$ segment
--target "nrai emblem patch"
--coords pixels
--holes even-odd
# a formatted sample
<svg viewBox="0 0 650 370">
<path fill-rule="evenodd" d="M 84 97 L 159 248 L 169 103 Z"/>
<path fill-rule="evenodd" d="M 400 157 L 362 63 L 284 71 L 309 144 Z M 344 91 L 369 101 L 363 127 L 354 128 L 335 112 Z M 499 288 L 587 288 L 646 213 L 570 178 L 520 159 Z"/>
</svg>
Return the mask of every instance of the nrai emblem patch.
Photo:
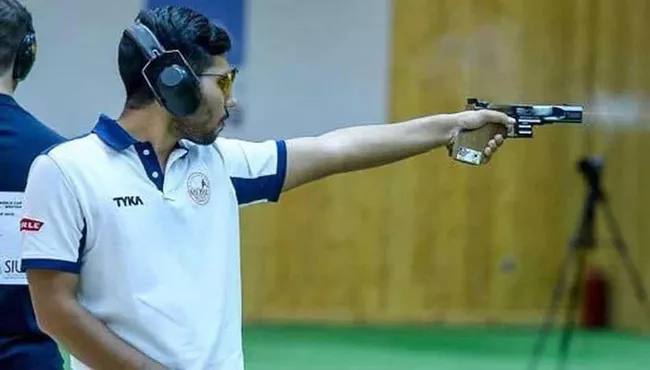
<svg viewBox="0 0 650 370">
<path fill-rule="evenodd" d="M 208 177 L 203 173 L 199 172 L 195 172 L 190 174 L 187 181 L 187 187 L 188 193 L 190 197 L 193 201 L 199 205 L 204 205 L 208 203 L 210 199 L 210 183 Z"/>
</svg>

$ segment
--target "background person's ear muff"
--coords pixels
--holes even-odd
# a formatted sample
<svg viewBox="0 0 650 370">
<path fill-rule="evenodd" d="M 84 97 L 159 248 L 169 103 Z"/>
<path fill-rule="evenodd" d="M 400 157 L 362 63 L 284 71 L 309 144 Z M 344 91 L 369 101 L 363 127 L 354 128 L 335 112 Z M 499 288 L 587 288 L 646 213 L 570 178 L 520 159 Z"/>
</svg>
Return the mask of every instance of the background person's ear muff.
<svg viewBox="0 0 650 370">
<path fill-rule="evenodd" d="M 148 61 L 142 69 L 143 76 L 159 103 L 171 114 L 177 117 L 184 117 L 193 114 L 199 107 L 201 99 L 200 81 L 179 50 L 166 51 L 151 30 L 139 22 L 124 31 L 124 35 L 130 38 L 139 48 Z"/>
<path fill-rule="evenodd" d="M 13 67 L 12 75 L 15 80 L 20 81 L 24 80 L 32 69 L 36 58 L 37 48 L 37 43 L 34 29 L 31 24 L 28 27 L 27 32 L 20 44 L 17 50 Z"/>
</svg>

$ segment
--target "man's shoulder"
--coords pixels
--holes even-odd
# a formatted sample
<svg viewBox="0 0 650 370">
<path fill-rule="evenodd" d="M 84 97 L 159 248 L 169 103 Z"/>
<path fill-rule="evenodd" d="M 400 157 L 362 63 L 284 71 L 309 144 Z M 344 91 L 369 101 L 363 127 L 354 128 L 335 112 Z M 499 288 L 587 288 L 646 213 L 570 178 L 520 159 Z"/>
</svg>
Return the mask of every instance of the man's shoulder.
<svg viewBox="0 0 650 370">
<path fill-rule="evenodd" d="M 223 137 L 219 137 L 214 142 L 213 146 L 217 151 L 240 154 L 248 150 L 258 151 L 262 150 L 275 150 L 282 140 L 267 139 L 263 140 L 251 140 L 239 138 Z"/>
<path fill-rule="evenodd" d="M 30 124 L 28 127 L 29 129 L 39 133 L 39 134 L 52 136 L 57 138 L 61 140 L 65 140 L 65 138 L 59 134 L 48 125 L 38 118 L 31 113 L 25 110 L 22 110 L 23 120 Z"/>
<path fill-rule="evenodd" d="M 197 144 L 189 141 L 185 139 L 181 140 L 181 145 L 187 148 L 196 148 L 196 150 L 202 150 L 213 151 L 216 149 L 235 147 L 241 146 L 260 145 L 268 145 L 272 143 L 275 143 L 282 140 L 267 139 L 263 140 L 251 140 L 240 138 L 219 136 L 212 144 L 204 145 Z"/>
<path fill-rule="evenodd" d="M 68 139 L 61 135 L 52 128 L 41 121 L 34 117 L 33 118 L 33 126 L 32 131 L 36 134 L 45 142 L 49 142 L 53 144 L 56 144 L 64 142 Z"/>
<path fill-rule="evenodd" d="M 28 111 L 18 105 L 10 106 L 10 113 L 5 115 L 4 119 L 5 123 L 18 132 L 20 137 L 24 136 L 28 136 L 30 141 L 34 142 L 47 144 L 48 142 L 53 144 L 67 140 L 53 129 Z"/>
<path fill-rule="evenodd" d="M 179 144 L 190 152 L 195 153 L 200 157 L 207 156 L 223 156 L 223 151 L 232 146 L 235 145 L 238 140 L 228 138 L 218 137 L 213 143 L 209 144 L 198 144 L 185 139 L 182 139 Z"/>
<path fill-rule="evenodd" d="M 97 174 L 102 172 L 97 170 L 105 166 L 102 160 L 102 153 L 106 152 L 98 142 L 99 140 L 94 133 L 90 133 L 74 138 L 70 139 L 52 146 L 37 156 L 33 163 L 31 172 L 36 168 L 43 173 L 62 175 L 67 181 L 72 182 L 83 179 L 96 179 Z"/>
<path fill-rule="evenodd" d="M 56 144 L 43 151 L 42 155 L 47 155 L 58 163 L 63 164 L 85 163 L 92 160 L 101 150 L 101 146 L 98 145 L 98 141 L 94 133 L 88 133 L 83 135 L 56 143 Z"/>
</svg>

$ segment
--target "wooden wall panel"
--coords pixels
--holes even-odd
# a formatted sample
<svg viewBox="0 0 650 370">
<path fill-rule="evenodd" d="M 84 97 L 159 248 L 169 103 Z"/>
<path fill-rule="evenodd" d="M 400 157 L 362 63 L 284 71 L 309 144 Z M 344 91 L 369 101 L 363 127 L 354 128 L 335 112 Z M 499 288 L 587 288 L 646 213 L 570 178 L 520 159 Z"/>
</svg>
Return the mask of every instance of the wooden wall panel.
<svg viewBox="0 0 650 370">
<path fill-rule="evenodd" d="M 244 311 L 248 320 L 302 320 L 372 322 L 401 321 L 490 322 L 539 322 L 548 301 L 570 238 L 580 214 L 585 188 L 575 164 L 584 155 L 606 153 L 604 183 L 634 259 L 650 288 L 649 178 L 644 150 L 650 145 L 650 122 L 640 114 L 633 119 L 625 116 L 592 117 L 592 126 L 539 127 L 533 140 L 509 141 L 492 163 L 482 169 L 453 164 L 442 150 L 379 169 L 334 177 L 286 194 L 279 205 L 265 205 L 243 210 Z M 585 103 L 591 111 L 603 108 L 594 99 L 605 96 L 625 96 L 642 103 L 650 97 L 650 55 L 648 44 L 650 8 L 646 0 L 550 0 L 533 2 L 517 0 L 394 0 L 391 115 L 393 122 L 429 113 L 458 111 L 470 95 L 498 102 Z M 629 329 L 647 329 L 619 259 L 604 228 L 603 216 L 598 214 L 599 247 L 590 260 L 605 267 L 613 280 L 615 325 Z M 617 120 L 634 124 L 614 125 Z"/>
</svg>

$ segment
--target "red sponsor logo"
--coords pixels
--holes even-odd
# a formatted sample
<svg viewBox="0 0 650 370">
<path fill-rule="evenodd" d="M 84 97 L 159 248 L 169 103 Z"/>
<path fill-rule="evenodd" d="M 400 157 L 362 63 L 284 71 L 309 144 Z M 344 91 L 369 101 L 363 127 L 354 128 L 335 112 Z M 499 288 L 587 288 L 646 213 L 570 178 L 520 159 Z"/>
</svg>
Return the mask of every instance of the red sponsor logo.
<svg viewBox="0 0 650 370">
<path fill-rule="evenodd" d="M 36 232 L 40 230 L 44 223 L 40 221 L 32 219 L 27 218 L 23 218 L 20 222 L 20 231 L 32 231 Z"/>
</svg>

